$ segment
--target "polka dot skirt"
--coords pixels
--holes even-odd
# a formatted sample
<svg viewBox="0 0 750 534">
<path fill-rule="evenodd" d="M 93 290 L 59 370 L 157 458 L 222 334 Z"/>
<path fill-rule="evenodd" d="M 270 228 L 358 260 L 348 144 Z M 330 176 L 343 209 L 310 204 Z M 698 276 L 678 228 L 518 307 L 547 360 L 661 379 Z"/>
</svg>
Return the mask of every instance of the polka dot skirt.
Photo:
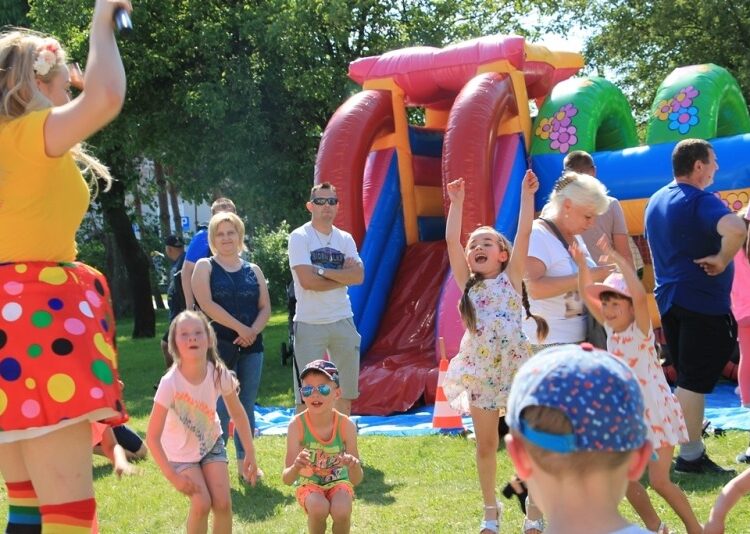
<svg viewBox="0 0 750 534">
<path fill-rule="evenodd" d="M 80 263 L 29 262 L 0 265 L 0 431 L 6 432 L 57 425 L 66 420 L 79 418 L 96 413 L 98 418 L 104 412 L 112 425 L 124 422 L 127 418 L 121 396 L 114 343 L 114 323 L 108 287 L 104 276 L 93 268 Z"/>
</svg>

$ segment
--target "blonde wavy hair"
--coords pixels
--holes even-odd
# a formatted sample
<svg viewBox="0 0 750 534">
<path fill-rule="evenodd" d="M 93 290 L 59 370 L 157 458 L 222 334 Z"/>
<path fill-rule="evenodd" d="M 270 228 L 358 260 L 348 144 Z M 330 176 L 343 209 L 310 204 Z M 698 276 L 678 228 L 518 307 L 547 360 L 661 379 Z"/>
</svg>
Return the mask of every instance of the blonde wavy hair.
<svg viewBox="0 0 750 534">
<path fill-rule="evenodd" d="M 24 29 L 15 29 L 0 33 L 0 123 L 13 120 L 32 112 L 53 107 L 53 103 L 37 88 L 37 80 L 48 83 L 54 79 L 66 65 L 66 55 L 63 49 L 55 39 Z M 88 152 L 83 142 L 71 148 L 71 154 L 83 173 L 89 175 L 89 184 L 92 191 L 97 192 L 99 178 L 106 182 L 105 191 L 109 189 L 113 179 L 107 167 Z M 34 71 L 34 65 L 41 51 L 51 44 L 56 45 L 55 55 L 56 61 L 46 74 L 41 75 Z"/>
</svg>

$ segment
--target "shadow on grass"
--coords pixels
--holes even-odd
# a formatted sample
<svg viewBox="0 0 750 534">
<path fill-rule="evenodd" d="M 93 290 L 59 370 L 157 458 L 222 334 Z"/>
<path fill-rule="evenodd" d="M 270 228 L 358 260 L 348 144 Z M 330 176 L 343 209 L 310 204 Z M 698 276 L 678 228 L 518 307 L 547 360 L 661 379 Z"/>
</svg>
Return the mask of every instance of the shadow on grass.
<svg viewBox="0 0 750 534">
<path fill-rule="evenodd" d="M 718 494 L 719 490 L 734 477 L 737 473 L 724 475 L 718 474 L 681 474 L 671 471 L 670 476 L 672 481 L 686 493 L 697 492 L 708 492 Z"/>
<path fill-rule="evenodd" d="M 255 488 L 243 485 L 241 489 L 232 488 L 231 491 L 234 515 L 248 521 L 265 520 L 273 517 L 278 514 L 278 508 L 291 504 L 294 500 L 294 496 L 286 494 L 275 488 L 263 483 L 259 483 Z"/>
<path fill-rule="evenodd" d="M 384 472 L 370 466 L 365 466 L 365 476 L 362 482 L 356 489 L 356 498 L 369 503 L 383 505 L 391 504 L 395 502 L 395 498 L 390 492 L 404 484 L 394 484 L 386 483 L 384 477 Z"/>
<path fill-rule="evenodd" d="M 93 479 L 98 480 L 105 477 L 112 476 L 116 476 L 113 471 L 112 465 L 108 464 L 100 464 L 102 465 L 97 465 L 93 467 Z"/>
</svg>

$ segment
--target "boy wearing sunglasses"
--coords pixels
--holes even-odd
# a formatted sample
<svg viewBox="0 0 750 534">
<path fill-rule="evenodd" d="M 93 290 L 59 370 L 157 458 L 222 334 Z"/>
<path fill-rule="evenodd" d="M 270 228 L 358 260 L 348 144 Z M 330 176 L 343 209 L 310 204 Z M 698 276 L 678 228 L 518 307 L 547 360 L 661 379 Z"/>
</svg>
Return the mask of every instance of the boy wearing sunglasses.
<svg viewBox="0 0 750 534">
<path fill-rule="evenodd" d="M 353 487 L 363 480 L 363 471 L 357 448 L 357 437 L 355 424 L 345 415 L 334 409 L 334 404 L 340 395 L 338 370 L 332 362 L 324 360 L 315 360 L 305 366 L 300 375 L 301 385 L 299 393 L 306 407 L 304 411 L 293 418 L 288 427 L 287 440 L 286 467 L 282 473 L 282 481 L 288 485 L 298 482 L 296 497 L 308 517 L 308 532 L 325 533 L 329 514 L 333 521 L 333 532 L 346 533 L 350 531 L 352 504 L 354 493 Z"/>
<path fill-rule="evenodd" d="M 360 338 L 353 321 L 353 314 L 347 290 L 348 286 L 361 284 L 364 278 L 364 270 L 354 240 L 350 234 L 335 227 L 333 223 L 339 208 L 339 200 L 334 186 L 327 182 L 313 186 L 306 206 L 311 215 L 311 220 L 293 231 L 289 235 L 288 253 L 294 284 L 295 296 L 297 300 L 294 319 L 294 345 L 295 363 L 297 371 L 327 353 L 340 371 L 341 396 L 336 402 L 337 410 L 347 415 L 351 412 L 351 401 L 358 397 L 359 358 Z M 295 398 L 298 412 L 305 408 L 297 391 Z"/>
</svg>

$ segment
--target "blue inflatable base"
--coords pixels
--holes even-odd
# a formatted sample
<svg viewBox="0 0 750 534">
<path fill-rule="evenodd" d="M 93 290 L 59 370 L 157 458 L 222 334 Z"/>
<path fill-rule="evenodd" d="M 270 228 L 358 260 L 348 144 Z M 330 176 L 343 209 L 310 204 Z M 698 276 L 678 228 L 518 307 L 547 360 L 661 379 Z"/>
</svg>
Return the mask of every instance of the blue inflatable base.
<svg viewBox="0 0 750 534">
<path fill-rule="evenodd" d="M 443 433 L 453 434 L 460 433 L 462 429 L 446 430 L 432 429 L 432 420 L 433 406 L 424 406 L 405 413 L 388 416 L 352 416 L 358 427 L 360 435 L 383 435 L 400 437 L 429 435 Z M 710 420 L 713 427 L 725 430 L 750 430 L 750 410 L 741 408 L 738 396 L 735 392 L 735 385 L 730 383 L 721 383 L 715 389 L 713 393 L 707 396 L 705 413 L 705 417 Z M 262 435 L 285 435 L 290 421 L 294 414 L 293 408 L 264 407 L 256 406 L 255 413 L 256 425 Z M 473 428 L 471 417 L 462 417 L 464 428 L 470 432 Z"/>
</svg>

